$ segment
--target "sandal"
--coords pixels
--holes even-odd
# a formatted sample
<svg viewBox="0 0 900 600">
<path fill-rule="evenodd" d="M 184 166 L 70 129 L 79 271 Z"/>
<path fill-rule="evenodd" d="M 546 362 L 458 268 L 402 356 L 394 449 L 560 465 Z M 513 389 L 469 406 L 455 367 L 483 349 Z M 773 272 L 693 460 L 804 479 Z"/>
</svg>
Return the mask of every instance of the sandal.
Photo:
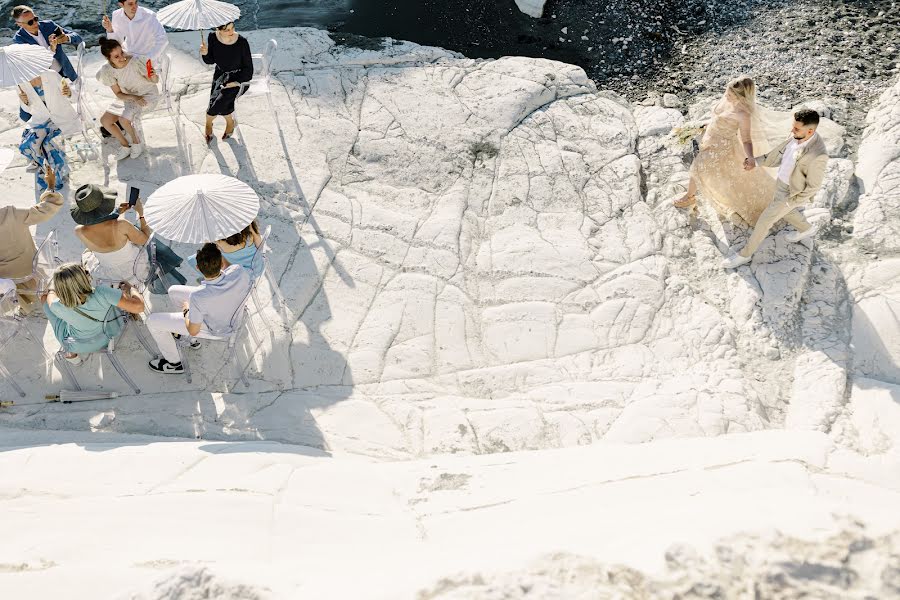
<svg viewBox="0 0 900 600">
<path fill-rule="evenodd" d="M 205 140 L 208 146 L 210 144 L 214 137 L 214 135 L 211 129 L 208 131 L 203 132 L 205 136 Z"/>
<path fill-rule="evenodd" d="M 234 130 L 230 131 L 232 132 L 225 131 L 221 139 L 224 141 L 232 137 Z"/>
<path fill-rule="evenodd" d="M 686 196 L 672 201 L 673 206 L 680 209 L 690 208 L 696 205 L 696 197 L 693 195 Z"/>
</svg>

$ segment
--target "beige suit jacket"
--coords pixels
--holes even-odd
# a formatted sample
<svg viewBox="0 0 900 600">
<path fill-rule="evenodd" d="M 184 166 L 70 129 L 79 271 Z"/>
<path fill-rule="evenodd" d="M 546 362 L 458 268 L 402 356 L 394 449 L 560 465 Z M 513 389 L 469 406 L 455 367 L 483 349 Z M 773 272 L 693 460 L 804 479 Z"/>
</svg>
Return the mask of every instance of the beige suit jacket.
<svg viewBox="0 0 900 600">
<path fill-rule="evenodd" d="M 825 144 L 821 136 L 817 135 L 801 148 L 789 180 L 789 202 L 796 205 L 804 204 L 812 200 L 821 187 L 823 182 L 829 158 Z M 759 166 L 778 168 L 782 161 L 786 148 L 793 138 L 789 137 L 788 139 L 768 153 L 756 159 Z"/>
<path fill-rule="evenodd" d="M 0 264 L 0 277 L 9 278 L 16 278 L 28 276 L 32 273 L 32 263 L 36 248 L 29 227 L 47 221 L 55 215 L 63 204 L 63 198 L 60 194 L 48 191 L 43 193 L 39 203 L 29 208 L 19 208 L 12 206 L 7 206 L 0 208 Z"/>
</svg>

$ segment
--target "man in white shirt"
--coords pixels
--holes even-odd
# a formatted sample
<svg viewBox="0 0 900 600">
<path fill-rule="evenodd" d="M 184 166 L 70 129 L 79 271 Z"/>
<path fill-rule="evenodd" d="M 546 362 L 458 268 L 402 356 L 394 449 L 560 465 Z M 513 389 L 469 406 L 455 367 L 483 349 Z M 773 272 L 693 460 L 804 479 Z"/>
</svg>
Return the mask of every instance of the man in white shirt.
<svg viewBox="0 0 900 600">
<path fill-rule="evenodd" d="M 216 243 L 206 243 L 196 255 L 197 267 L 204 276 L 204 280 L 199 287 L 175 285 L 170 287 L 168 293 L 173 302 L 184 309 L 179 313 L 154 313 L 147 318 L 147 327 L 157 344 L 162 356 L 149 361 L 150 370 L 163 374 L 183 374 L 184 370 L 176 341 L 177 337 L 184 336 L 207 338 L 230 333 L 232 323 L 244 300 L 248 297 L 252 284 L 249 271 L 240 265 L 231 265 L 223 269 L 223 257 Z M 193 341 L 191 348 L 199 348 L 199 341 Z"/>
<path fill-rule="evenodd" d="M 112 19 L 104 15 L 102 21 L 102 25 L 110 39 L 115 39 L 121 43 L 125 52 L 131 55 L 150 59 L 156 63 L 162 55 L 168 44 L 167 34 L 158 19 L 155 12 L 138 5 L 138 0 L 119 0 L 120 8 L 113 13 Z"/>
<path fill-rule="evenodd" d="M 778 166 L 776 189 L 772 203 L 761 214 L 747 243 L 739 253 L 733 251 L 722 262 L 723 268 L 730 269 L 749 263 L 753 254 L 777 222 L 782 218 L 797 230 L 784 236 L 787 242 L 794 243 L 815 235 L 818 227 L 809 223 L 797 209 L 812 200 L 822 186 L 829 158 L 824 141 L 816 132 L 820 119 L 816 110 L 802 109 L 795 113 L 791 137 L 766 155 L 753 159 L 746 159 L 743 167 L 749 171 L 758 166 L 771 167 Z"/>
</svg>

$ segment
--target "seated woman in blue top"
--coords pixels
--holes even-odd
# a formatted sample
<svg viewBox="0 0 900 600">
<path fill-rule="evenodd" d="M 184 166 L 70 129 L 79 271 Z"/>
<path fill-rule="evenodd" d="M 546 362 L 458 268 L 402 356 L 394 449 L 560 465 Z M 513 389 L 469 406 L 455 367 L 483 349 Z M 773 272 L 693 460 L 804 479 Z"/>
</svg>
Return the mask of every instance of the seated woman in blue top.
<svg viewBox="0 0 900 600">
<path fill-rule="evenodd" d="M 239 265 L 251 272 L 251 276 L 255 279 L 262 274 L 265 263 L 261 260 L 255 260 L 258 250 L 262 244 L 262 238 L 259 232 L 257 221 L 255 219 L 240 232 L 215 242 L 223 254 L 224 267 L 233 264 Z M 187 260 L 196 269 L 196 256 L 191 256 Z"/>
<path fill-rule="evenodd" d="M 116 316 L 114 307 L 129 313 L 138 314 L 144 311 L 144 300 L 126 283 L 121 284 L 119 289 L 108 287 L 93 288 L 89 273 L 78 263 L 69 263 L 58 268 L 53 274 L 51 292 L 42 296 L 43 309 L 50 323 L 56 338 L 67 352 L 66 359 L 73 364 L 80 364 L 83 360 L 79 353 L 90 353 L 104 349 L 122 326 L 114 322 L 104 326 L 104 322 Z"/>
</svg>

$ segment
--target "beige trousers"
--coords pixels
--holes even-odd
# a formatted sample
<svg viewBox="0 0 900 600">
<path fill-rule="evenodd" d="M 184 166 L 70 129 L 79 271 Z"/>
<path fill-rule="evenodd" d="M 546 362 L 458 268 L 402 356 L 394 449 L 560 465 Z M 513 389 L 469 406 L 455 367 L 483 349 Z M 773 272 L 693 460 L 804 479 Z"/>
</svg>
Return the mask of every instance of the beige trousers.
<svg viewBox="0 0 900 600">
<path fill-rule="evenodd" d="M 789 198 L 790 188 L 787 184 L 779 180 L 777 184 L 776 191 L 772 201 L 759 217 L 748 242 L 740 252 L 742 256 L 748 257 L 757 250 L 759 246 L 769 233 L 772 228 L 779 220 L 783 219 L 799 231 L 806 231 L 811 226 L 802 215 L 796 210 L 802 203 L 792 203 Z"/>
</svg>

